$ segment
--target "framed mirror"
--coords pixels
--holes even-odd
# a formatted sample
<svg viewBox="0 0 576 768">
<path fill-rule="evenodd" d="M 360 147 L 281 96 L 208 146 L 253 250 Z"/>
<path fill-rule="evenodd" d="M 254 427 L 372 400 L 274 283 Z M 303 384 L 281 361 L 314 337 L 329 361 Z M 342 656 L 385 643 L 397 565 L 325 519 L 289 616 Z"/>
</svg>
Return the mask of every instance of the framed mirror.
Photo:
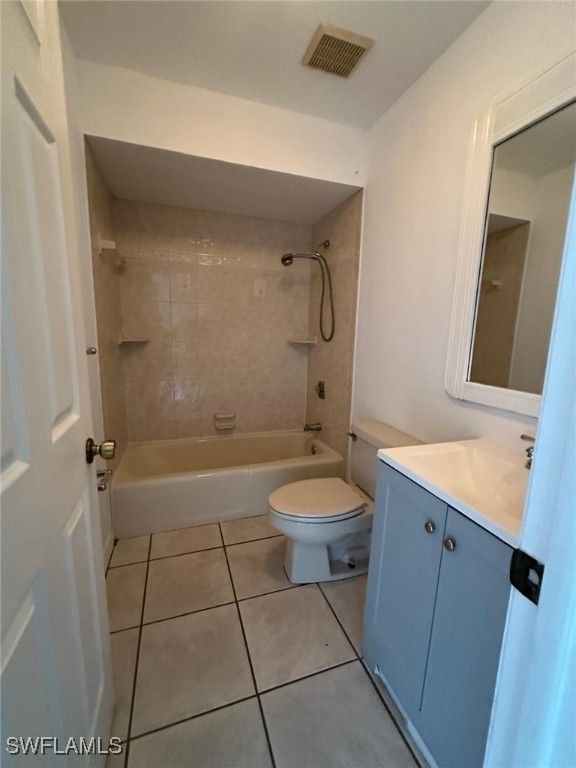
<svg viewBox="0 0 576 768">
<path fill-rule="evenodd" d="M 576 56 L 570 56 L 506 100 L 498 103 L 476 123 L 469 162 L 460 243 L 459 263 L 453 307 L 445 383 L 447 391 L 454 397 L 532 416 L 538 415 L 554 311 L 576 160 Z"/>
</svg>

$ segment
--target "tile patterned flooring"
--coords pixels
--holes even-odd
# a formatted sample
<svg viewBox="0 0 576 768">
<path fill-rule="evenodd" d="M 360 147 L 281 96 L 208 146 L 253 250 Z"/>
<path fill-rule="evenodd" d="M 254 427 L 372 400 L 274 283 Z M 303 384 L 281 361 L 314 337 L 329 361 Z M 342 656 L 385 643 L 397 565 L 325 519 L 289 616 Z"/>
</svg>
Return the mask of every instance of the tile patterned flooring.
<svg viewBox="0 0 576 768">
<path fill-rule="evenodd" d="M 125 740 L 124 755 L 109 758 L 107 768 L 415 768 L 419 765 L 394 724 L 360 658 L 366 576 L 335 582 L 297 586 L 291 584 L 283 571 L 284 540 L 263 516 L 121 540 L 116 545 L 106 574 L 113 663 L 117 700 L 111 734 Z"/>
</svg>

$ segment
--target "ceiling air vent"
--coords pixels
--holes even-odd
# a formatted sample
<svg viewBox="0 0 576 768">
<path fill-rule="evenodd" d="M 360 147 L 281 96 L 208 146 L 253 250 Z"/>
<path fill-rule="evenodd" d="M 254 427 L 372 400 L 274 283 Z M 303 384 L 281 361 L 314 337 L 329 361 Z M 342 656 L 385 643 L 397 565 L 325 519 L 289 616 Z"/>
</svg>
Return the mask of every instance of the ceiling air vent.
<svg viewBox="0 0 576 768">
<path fill-rule="evenodd" d="M 326 24 L 321 24 L 316 31 L 309 45 L 303 60 L 303 64 L 342 77 L 348 77 L 365 53 L 373 44 L 374 40 L 340 28 Z"/>
</svg>

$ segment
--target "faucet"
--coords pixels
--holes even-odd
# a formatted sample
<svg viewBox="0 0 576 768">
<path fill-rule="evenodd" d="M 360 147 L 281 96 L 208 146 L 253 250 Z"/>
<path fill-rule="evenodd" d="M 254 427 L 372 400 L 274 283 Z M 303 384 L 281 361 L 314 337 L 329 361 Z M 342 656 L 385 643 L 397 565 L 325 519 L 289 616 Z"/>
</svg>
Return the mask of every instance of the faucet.
<svg viewBox="0 0 576 768">
<path fill-rule="evenodd" d="M 322 429 L 322 424 L 318 422 L 315 423 L 305 424 L 304 429 L 305 432 L 320 432 Z"/>
<path fill-rule="evenodd" d="M 529 445 L 525 450 L 527 456 L 527 460 L 525 464 L 526 468 L 530 469 L 532 465 L 533 455 L 534 449 L 534 445 Z M 523 434 L 520 436 L 522 440 L 529 441 L 533 443 L 535 442 L 535 438 L 527 434 Z"/>
</svg>

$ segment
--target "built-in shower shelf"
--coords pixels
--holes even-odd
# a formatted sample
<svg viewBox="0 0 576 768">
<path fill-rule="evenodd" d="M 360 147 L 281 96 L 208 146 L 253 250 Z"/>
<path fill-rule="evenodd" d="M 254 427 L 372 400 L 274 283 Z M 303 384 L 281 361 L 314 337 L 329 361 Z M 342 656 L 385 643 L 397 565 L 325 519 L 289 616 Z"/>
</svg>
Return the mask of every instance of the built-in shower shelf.
<svg viewBox="0 0 576 768">
<path fill-rule="evenodd" d="M 296 345 L 309 346 L 315 346 L 317 343 L 317 337 L 313 337 L 306 339 L 289 339 L 287 344 L 298 346 Z"/>
<path fill-rule="evenodd" d="M 129 345 L 146 344 L 150 342 L 150 338 L 121 338 L 118 342 L 119 346 Z"/>
</svg>

